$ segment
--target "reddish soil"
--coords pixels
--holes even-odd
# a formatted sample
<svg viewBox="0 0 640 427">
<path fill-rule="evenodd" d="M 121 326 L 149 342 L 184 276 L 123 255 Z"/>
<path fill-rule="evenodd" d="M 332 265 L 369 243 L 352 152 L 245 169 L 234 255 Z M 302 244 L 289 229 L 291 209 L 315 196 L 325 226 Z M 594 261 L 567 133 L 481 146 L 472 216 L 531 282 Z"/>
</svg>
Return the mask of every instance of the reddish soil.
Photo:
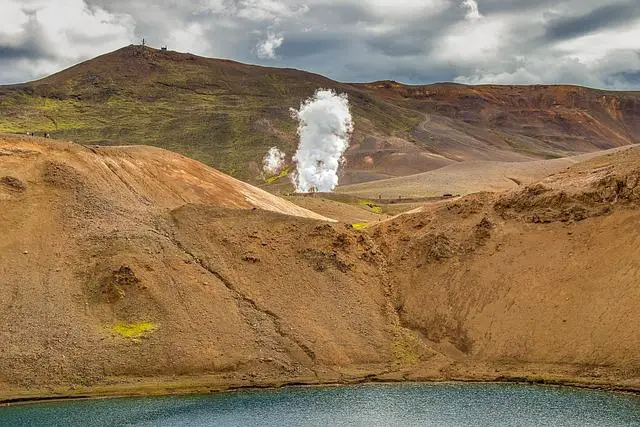
<svg viewBox="0 0 640 427">
<path fill-rule="evenodd" d="M 498 138 L 511 135 L 514 143 L 521 137 L 527 137 L 528 151 L 563 149 L 574 152 L 591 151 L 634 143 L 640 139 L 640 125 L 637 119 L 640 114 L 640 92 L 620 92 L 592 89 L 578 86 L 554 85 L 515 86 L 511 85 L 492 85 L 470 86 L 447 83 L 422 86 L 407 86 L 392 82 L 377 82 L 361 86 L 385 98 L 440 117 L 457 121 L 464 128 L 464 124 L 477 127 L 477 131 L 484 129 L 487 136 L 494 132 Z M 488 148 L 510 147 L 507 138 L 500 144 L 494 139 Z M 509 148 L 516 150 L 526 148 L 517 144 Z M 428 119 L 422 130 L 426 130 L 430 127 Z M 493 156 L 492 160 L 501 160 Z"/>
<path fill-rule="evenodd" d="M 549 85 L 522 86 L 494 85 L 473 86 L 445 83 L 420 86 L 409 86 L 389 81 L 352 85 L 396 106 L 423 113 L 426 118 L 407 135 L 399 134 L 394 137 L 370 135 L 353 145 L 347 156 L 347 171 L 342 183 L 351 184 L 424 172 L 460 162 L 477 161 L 517 162 L 561 157 L 640 143 L 640 92 L 624 92 L 606 91 L 575 86 Z"/>
</svg>

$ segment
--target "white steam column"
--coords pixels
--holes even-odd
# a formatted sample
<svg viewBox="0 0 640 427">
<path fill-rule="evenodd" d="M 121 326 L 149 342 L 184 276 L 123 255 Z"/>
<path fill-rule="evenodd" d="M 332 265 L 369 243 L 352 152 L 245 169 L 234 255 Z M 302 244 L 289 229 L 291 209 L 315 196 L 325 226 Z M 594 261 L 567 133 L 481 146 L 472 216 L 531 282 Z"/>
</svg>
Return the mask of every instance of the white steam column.
<svg viewBox="0 0 640 427">
<path fill-rule="evenodd" d="M 286 154 L 279 149 L 279 148 L 275 146 L 270 148 L 270 149 L 264 157 L 263 160 L 263 172 L 268 175 L 275 175 L 279 173 L 284 167 L 285 163 Z"/>
<path fill-rule="evenodd" d="M 292 114 L 298 121 L 299 146 L 293 158 L 296 167 L 296 171 L 293 176 L 293 182 L 297 192 L 305 193 L 310 192 L 332 192 L 338 184 L 338 169 L 344 161 L 343 155 L 349 145 L 351 134 L 353 130 L 353 123 L 346 94 L 337 94 L 332 90 L 318 89 L 313 96 L 302 103 L 299 110 L 292 109 Z"/>
</svg>

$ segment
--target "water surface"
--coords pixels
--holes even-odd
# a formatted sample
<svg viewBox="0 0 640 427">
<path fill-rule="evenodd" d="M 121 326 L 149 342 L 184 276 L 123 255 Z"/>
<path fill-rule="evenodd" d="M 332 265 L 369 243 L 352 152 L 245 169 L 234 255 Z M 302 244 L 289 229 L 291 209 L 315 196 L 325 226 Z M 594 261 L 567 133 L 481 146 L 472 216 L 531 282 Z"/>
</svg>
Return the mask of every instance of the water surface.
<svg viewBox="0 0 640 427">
<path fill-rule="evenodd" d="M 0 408 L 0 426 L 257 426 L 297 426 L 301 425 L 324 426 L 640 426 L 640 397 L 636 396 L 574 389 L 506 384 L 373 384 L 368 385 L 328 388 L 288 388 L 276 390 L 246 391 L 201 395 L 111 399 L 55 402 Z"/>
</svg>

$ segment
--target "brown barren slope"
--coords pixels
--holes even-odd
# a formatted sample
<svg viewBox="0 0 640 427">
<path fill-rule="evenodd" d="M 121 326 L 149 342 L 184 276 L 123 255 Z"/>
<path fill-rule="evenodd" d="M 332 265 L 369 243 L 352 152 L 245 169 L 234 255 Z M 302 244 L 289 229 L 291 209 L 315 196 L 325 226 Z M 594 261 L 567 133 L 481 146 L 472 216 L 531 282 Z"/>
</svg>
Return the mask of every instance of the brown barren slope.
<svg viewBox="0 0 640 427">
<path fill-rule="evenodd" d="M 200 167 L 167 152 L 142 148 L 93 150 L 71 144 L 4 138 L 0 146 L 0 272 L 0 398 L 219 390 L 230 387 L 379 380 L 523 380 L 640 390 L 640 339 L 637 333 L 639 301 L 640 150 L 633 149 L 588 161 L 534 185 L 503 193 L 474 195 L 387 221 L 360 232 L 339 224 L 303 217 L 305 210 L 286 211 L 287 203 L 265 196 L 260 203 L 285 203 L 278 210 L 303 216 L 253 209 L 244 196 L 254 190 L 232 184 L 220 197 L 204 197 L 202 191 L 231 182 L 224 175 L 199 175 Z M 155 175 L 159 183 L 146 187 L 149 175 Z M 178 179 L 187 164 L 189 181 Z"/>
<path fill-rule="evenodd" d="M 37 138 L 6 136 L 0 135 L 0 155 L 4 156 L 4 166 L 17 169 L 29 179 L 44 168 L 44 178 L 47 183 L 68 188 L 85 190 L 90 198 L 96 192 L 102 192 L 120 203 L 138 203 L 164 208 L 173 208 L 190 203 L 209 204 L 233 208 L 259 208 L 284 214 L 319 219 L 327 219 L 295 205 L 193 160 L 165 150 L 147 146 L 110 147 L 86 146 Z M 84 182 L 84 177 L 90 177 L 90 186 Z"/>
<path fill-rule="evenodd" d="M 438 197 L 444 194 L 463 195 L 486 191 L 504 191 L 535 182 L 551 174 L 561 171 L 574 164 L 605 154 L 627 149 L 628 146 L 613 149 L 555 159 L 531 161 L 508 162 L 490 161 L 467 161 L 453 164 L 441 168 L 418 174 L 386 179 L 363 183 L 339 186 L 336 191 L 340 193 L 362 197 L 392 199 L 418 197 Z"/>
<path fill-rule="evenodd" d="M 527 187 L 496 195 L 488 193 L 473 195 L 418 214 L 402 216 L 375 229 L 390 265 L 397 266 L 392 274 L 399 289 L 397 303 L 401 321 L 405 326 L 422 331 L 425 337 L 446 348 L 450 345 L 472 359 L 536 364 L 581 367 L 582 372 L 598 376 L 613 368 L 622 379 L 637 381 L 640 373 L 640 336 L 635 332 L 640 320 L 635 306 L 640 299 L 640 211 L 640 150 L 635 148 L 588 161 Z"/>
</svg>

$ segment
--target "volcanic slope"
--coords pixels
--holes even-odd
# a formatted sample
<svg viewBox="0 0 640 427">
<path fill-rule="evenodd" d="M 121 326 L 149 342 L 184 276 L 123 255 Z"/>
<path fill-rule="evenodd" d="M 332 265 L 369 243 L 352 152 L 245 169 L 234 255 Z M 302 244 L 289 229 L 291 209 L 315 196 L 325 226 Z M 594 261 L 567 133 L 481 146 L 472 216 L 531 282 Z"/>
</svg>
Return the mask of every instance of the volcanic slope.
<svg viewBox="0 0 640 427">
<path fill-rule="evenodd" d="M 115 145 L 146 144 L 176 151 L 237 177 L 257 183 L 262 181 L 259 162 L 270 147 L 277 145 L 291 157 L 297 146 L 296 124 L 288 109 L 296 108 L 318 88 L 331 88 L 348 94 L 356 127 L 342 180 L 345 184 L 419 173 L 466 160 L 516 161 L 552 158 L 615 147 L 640 141 L 640 94 L 632 92 L 610 92 L 570 86 L 469 86 L 446 84 L 407 86 L 392 82 L 361 84 L 339 83 L 318 75 L 297 70 L 262 67 L 139 46 L 127 46 L 35 82 L 0 87 L 0 131 L 23 133 L 28 131 L 49 132 L 55 137 L 87 144 Z"/>
<path fill-rule="evenodd" d="M 337 188 L 337 192 L 344 194 L 368 198 L 401 199 L 427 197 L 438 197 L 446 194 L 455 195 L 465 195 L 473 193 L 488 191 L 503 191 L 517 188 L 519 186 L 533 183 L 551 174 L 557 173 L 574 164 L 609 153 L 627 149 L 633 146 L 623 147 L 555 159 L 516 162 L 482 161 L 466 161 L 418 174 L 341 186 Z"/>
<path fill-rule="evenodd" d="M 358 231 L 345 224 L 323 221 L 316 215 L 236 181 L 184 157 L 153 148 L 91 148 L 49 140 L 2 137 L 0 149 L 0 335 L 0 399 L 57 396 L 216 390 L 232 387 L 411 379 L 525 380 L 640 389 L 639 302 L 640 150 L 635 148 L 582 163 L 538 183 L 506 193 L 472 195 Z"/>
<path fill-rule="evenodd" d="M 564 367 L 580 374 L 610 380 L 613 371 L 625 383 L 639 384 L 640 376 L 640 337 L 635 330 L 640 321 L 636 306 L 640 300 L 640 148 L 634 148 L 585 161 L 532 185 L 499 194 L 484 193 L 470 196 L 412 215 L 406 215 L 374 228 L 373 235 L 393 269 L 392 282 L 397 286 L 395 303 L 402 326 L 419 331 L 443 351 L 457 350 L 460 358 L 478 361 L 501 361 L 506 366 L 494 368 L 498 374 L 511 364 L 546 365 L 535 375 L 542 381 L 553 381 L 555 371 Z"/>
<path fill-rule="evenodd" d="M 513 160 L 508 158 L 501 158 L 499 153 L 512 151 L 535 157 L 545 153 L 550 157 L 564 156 L 570 153 L 590 152 L 639 142 L 640 136 L 640 126 L 637 119 L 640 114 L 640 92 L 614 92 L 567 85 L 537 85 L 525 86 L 503 85 L 488 85 L 470 86 L 450 83 L 419 86 L 409 86 L 387 81 L 361 85 L 357 85 L 397 105 L 426 113 L 426 119 L 412 134 L 426 149 L 437 152 L 451 159 L 462 160 Z"/>
</svg>

